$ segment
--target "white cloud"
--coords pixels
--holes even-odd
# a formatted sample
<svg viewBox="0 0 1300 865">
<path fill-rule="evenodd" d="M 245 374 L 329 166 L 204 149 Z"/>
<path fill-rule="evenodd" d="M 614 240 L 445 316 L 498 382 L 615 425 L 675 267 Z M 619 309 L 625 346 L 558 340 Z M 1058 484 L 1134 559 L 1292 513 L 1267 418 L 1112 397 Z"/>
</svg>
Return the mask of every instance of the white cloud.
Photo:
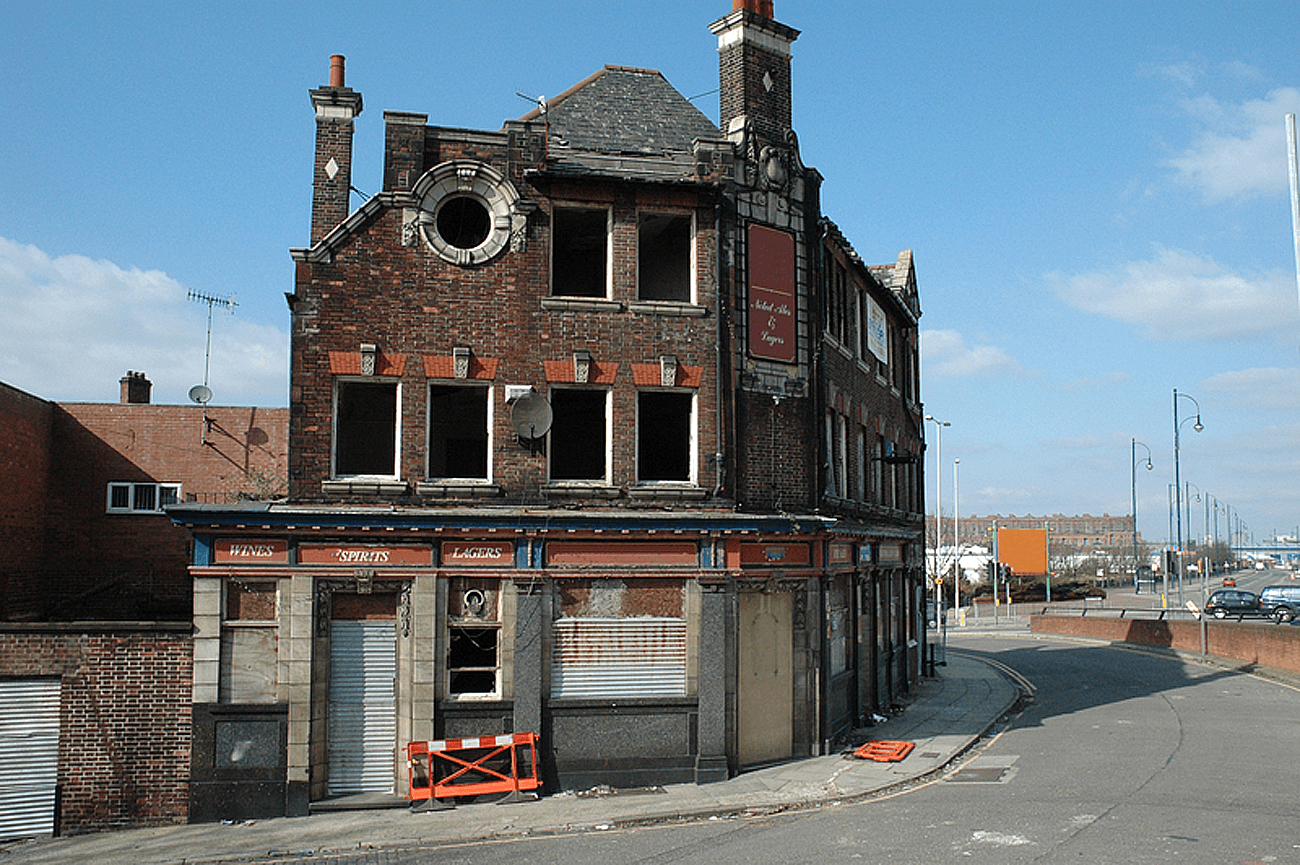
<svg viewBox="0 0 1300 865">
<path fill-rule="evenodd" d="M 1300 368 L 1265 367 L 1221 373 L 1200 382 L 1200 390 L 1219 395 L 1219 400 L 1233 406 L 1264 411 L 1294 411 L 1300 409 Z"/>
<path fill-rule="evenodd" d="M 934 379 L 988 375 L 1020 374 L 1022 369 L 1019 363 L 996 346 L 984 345 L 969 346 L 959 332 L 952 330 L 923 330 L 920 335 L 922 358 L 922 368 L 926 377 Z"/>
<path fill-rule="evenodd" d="M 1300 89 L 1280 88 L 1269 93 L 1265 98 L 1249 100 L 1241 104 L 1224 103 L 1206 94 L 1185 100 L 1183 109 L 1202 125 L 1192 144 L 1179 155 L 1167 161 L 1180 181 L 1200 189 L 1209 201 L 1218 201 L 1241 196 L 1276 194 L 1289 188 L 1284 115 L 1300 112 Z"/>
<path fill-rule="evenodd" d="M 1214 340 L 1247 338 L 1295 329 L 1300 313 L 1297 308 L 1294 278 L 1282 272 L 1259 275 L 1244 275 L 1231 272 L 1211 259 L 1181 250 L 1159 249 L 1152 260 L 1130 262 L 1113 271 L 1074 275 L 1049 274 L 1047 279 L 1054 284 L 1059 298 L 1076 309 L 1142 326 L 1152 338 Z"/>
<path fill-rule="evenodd" d="M 183 402 L 189 387 L 203 381 L 207 307 L 187 301 L 187 288 L 161 271 L 132 269 L 78 255 L 52 258 L 40 249 L 0 239 L 0 381 L 45 398 L 64 401 L 117 401 L 119 379 L 129 370 L 145 372 L 154 384 L 154 402 Z M 213 318 L 211 385 L 220 404 L 284 405 L 287 400 L 288 344 L 286 332 L 218 313 Z"/>
</svg>

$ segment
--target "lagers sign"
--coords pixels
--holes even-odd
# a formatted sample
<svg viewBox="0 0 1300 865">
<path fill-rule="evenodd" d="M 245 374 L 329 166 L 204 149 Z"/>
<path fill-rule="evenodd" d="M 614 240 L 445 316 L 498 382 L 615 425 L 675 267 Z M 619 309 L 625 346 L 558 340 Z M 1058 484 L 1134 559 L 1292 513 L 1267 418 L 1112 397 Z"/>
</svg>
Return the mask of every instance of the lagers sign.
<svg viewBox="0 0 1300 865">
<path fill-rule="evenodd" d="M 441 544 L 441 564 L 445 567 L 473 567 L 504 566 L 512 564 L 513 544 L 509 542 L 456 541 Z"/>
</svg>

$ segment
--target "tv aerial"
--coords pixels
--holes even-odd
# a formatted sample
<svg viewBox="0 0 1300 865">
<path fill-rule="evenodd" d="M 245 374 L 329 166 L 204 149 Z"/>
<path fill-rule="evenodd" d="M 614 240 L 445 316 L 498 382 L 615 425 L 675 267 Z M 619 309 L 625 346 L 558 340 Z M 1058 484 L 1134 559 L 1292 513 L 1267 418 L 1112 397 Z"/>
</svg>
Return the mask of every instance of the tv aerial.
<svg viewBox="0 0 1300 865">
<path fill-rule="evenodd" d="M 234 295 L 227 297 L 199 292 L 191 290 L 187 294 L 187 299 L 207 304 L 208 308 L 204 374 L 203 383 L 192 387 L 188 394 L 192 401 L 203 406 L 203 424 L 201 434 L 201 443 L 206 445 L 206 432 L 208 425 L 206 413 L 206 406 L 213 396 L 213 392 L 208 384 L 209 380 L 213 307 L 220 305 L 232 316 L 237 305 Z"/>
</svg>

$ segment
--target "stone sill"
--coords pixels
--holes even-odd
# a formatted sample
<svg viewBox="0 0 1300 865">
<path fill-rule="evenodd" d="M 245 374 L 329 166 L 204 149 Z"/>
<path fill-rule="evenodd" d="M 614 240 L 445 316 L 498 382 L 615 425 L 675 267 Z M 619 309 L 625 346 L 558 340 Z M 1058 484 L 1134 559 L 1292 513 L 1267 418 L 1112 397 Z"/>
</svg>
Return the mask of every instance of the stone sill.
<svg viewBox="0 0 1300 865">
<path fill-rule="evenodd" d="M 553 311 L 608 312 L 621 312 L 624 306 L 621 302 L 598 298 L 554 297 L 545 297 L 541 299 L 541 309 Z"/>
<path fill-rule="evenodd" d="M 428 481 L 416 483 L 416 491 L 419 496 L 431 498 L 466 499 L 476 499 L 499 498 L 502 494 L 502 488 L 499 484 L 489 483 L 463 483 Z"/>
<path fill-rule="evenodd" d="M 648 485 L 629 488 L 628 492 L 629 498 L 640 499 L 650 499 L 703 500 L 709 495 L 704 488 L 696 486 L 657 486 Z"/>
<path fill-rule="evenodd" d="M 336 479 L 323 481 L 322 486 L 322 492 L 328 494 L 402 495 L 408 491 L 408 486 L 404 481 L 392 479 Z"/>
<path fill-rule="evenodd" d="M 661 301 L 636 301 L 629 303 L 629 310 L 636 314 L 684 317 L 705 317 L 708 313 L 708 308 L 690 303 Z"/>
<path fill-rule="evenodd" d="M 582 498 L 587 497 L 594 498 L 613 499 L 621 496 L 622 490 L 618 487 L 600 484 L 568 483 L 550 483 L 543 486 L 543 491 L 550 496 Z"/>
</svg>

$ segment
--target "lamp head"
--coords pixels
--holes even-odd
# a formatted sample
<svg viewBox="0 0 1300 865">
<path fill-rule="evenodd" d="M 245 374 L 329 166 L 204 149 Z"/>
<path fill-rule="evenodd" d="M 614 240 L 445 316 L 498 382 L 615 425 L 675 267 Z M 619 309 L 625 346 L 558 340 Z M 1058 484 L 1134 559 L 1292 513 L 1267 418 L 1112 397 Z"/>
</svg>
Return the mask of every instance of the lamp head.
<svg viewBox="0 0 1300 865">
<path fill-rule="evenodd" d="M 1153 465 L 1150 459 L 1148 459 L 1145 466 L 1148 471 L 1150 471 L 1153 469 Z"/>
<path fill-rule="evenodd" d="M 1204 428 L 1200 420 L 1199 413 L 1196 422 L 1193 427 L 1196 432 L 1201 432 Z"/>
</svg>

